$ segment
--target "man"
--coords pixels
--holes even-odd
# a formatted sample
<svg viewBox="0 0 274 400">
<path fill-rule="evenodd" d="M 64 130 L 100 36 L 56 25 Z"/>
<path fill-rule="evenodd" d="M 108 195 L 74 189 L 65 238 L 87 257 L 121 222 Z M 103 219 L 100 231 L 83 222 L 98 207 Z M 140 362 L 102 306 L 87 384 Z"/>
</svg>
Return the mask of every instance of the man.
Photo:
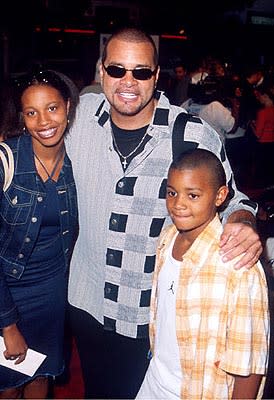
<svg viewBox="0 0 274 400">
<path fill-rule="evenodd" d="M 174 77 L 170 79 L 169 86 L 169 87 L 166 94 L 171 104 L 174 104 L 179 106 L 185 101 L 188 99 L 188 89 L 190 82 L 191 78 L 189 74 L 188 73 L 186 68 L 182 62 L 177 62 L 179 63 L 174 66 Z"/>
<path fill-rule="evenodd" d="M 72 259 L 69 286 L 69 314 L 72 330 L 75 336 L 80 357 L 85 387 L 85 398 L 134 398 L 141 384 L 149 362 L 148 352 L 149 348 L 148 329 L 152 275 L 154 268 L 157 239 L 163 226 L 169 222 L 165 202 L 166 179 L 169 166 L 172 160 L 172 142 L 171 135 L 175 118 L 183 110 L 179 107 L 171 106 L 164 94 L 155 92 L 159 72 L 157 52 L 153 40 L 140 30 L 124 29 L 114 34 L 107 43 L 102 57 L 101 78 L 104 94 L 87 94 L 83 96 L 72 132 L 67 141 L 67 149 L 73 163 L 78 196 L 80 220 L 80 233 Z M 237 191 L 219 136 L 210 126 L 196 117 L 189 120 L 182 129 L 182 143 L 186 146 L 203 147 L 215 153 L 222 161 L 233 196 L 223 215 L 224 231 L 220 245 L 224 260 L 243 254 L 241 260 L 236 267 L 250 267 L 257 261 L 261 251 L 261 243 L 253 228 L 256 205 L 252 204 L 245 195 Z"/>
</svg>

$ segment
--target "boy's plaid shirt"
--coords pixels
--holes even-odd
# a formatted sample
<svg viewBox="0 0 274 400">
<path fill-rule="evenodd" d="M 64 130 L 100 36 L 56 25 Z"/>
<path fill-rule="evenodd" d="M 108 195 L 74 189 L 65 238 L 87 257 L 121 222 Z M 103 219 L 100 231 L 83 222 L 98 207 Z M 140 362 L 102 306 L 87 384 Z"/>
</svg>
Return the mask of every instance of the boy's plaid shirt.
<svg viewBox="0 0 274 400">
<path fill-rule="evenodd" d="M 267 284 L 262 266 L 259 262 L 249 270 L 243 269 L 235 270 L 231 262 L 223 263 L 219 254 L 219 243 L 222 226 L 217 216 L 199 236 L 184 255 L 182 260 L 176 304 L 176 329 L 181 361 L 182 377 L 181 398 L 190 400 L 195 399 L 230 399 L 232 394 L 234 381 L 232 374 L 246 376 L 250 374 L 258 374 L 265 375 L 267 370 L 269 347 L 269 318 Z M 175 226 L 171 225 L 164 230 L 159 241 L 156 265 L 152 291 L 150 335 L 153 350 L 156 320 L 157 300 L 157 278 L 165 259 L 167 249 L 177 231 Z M 263 379 L 258 397 L 261 397 L 265 379 Z"/>
</svg>

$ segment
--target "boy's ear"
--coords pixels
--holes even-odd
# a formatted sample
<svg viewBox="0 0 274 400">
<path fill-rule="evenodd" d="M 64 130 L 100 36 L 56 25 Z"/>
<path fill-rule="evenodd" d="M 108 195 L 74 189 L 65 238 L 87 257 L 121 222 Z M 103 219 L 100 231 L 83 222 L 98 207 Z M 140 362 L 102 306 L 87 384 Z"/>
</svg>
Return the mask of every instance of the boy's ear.
<svg viewBox="0 0 274 400">
<path fill-rule="evenodd" d="M 225 201 L 228 194 L 229 190 L 227 186 L 222 186 L 218 189 L 216 197 L 215 204 L 217 207 L 221 206 L 224 202 Z"/>
</svg>

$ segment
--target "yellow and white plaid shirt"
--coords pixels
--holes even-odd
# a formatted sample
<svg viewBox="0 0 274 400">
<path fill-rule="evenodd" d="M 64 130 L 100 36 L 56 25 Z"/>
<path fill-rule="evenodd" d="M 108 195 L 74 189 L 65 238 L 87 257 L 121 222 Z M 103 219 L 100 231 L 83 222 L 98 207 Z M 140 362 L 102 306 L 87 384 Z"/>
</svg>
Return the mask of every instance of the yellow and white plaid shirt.
<svg viewBox="0 0 274 400">
<path fill-rule="evenodd" d="M 268 362 L 269 344 L 269 317 L 267 284 L 263 268 L 259 262 L 249 270 L 244 269 L 234 270 L 232 262 L 223 263 L 219 254 L 219 244 L 222 226 L 217 215 L 195 241 L 189 250 L 184 254 L 181 266 L 176 301 L 176 334 L 179 347 L 182 374 L 181 399 L 199 399 L 222 400 L 231 398 L 234 384 L 234 378 L 231 374 L 246 376 L 253 374 L 266 375 Z M 159 241 L 156 266 L 152 290 L 150 336 L 153 354 L 153 347 L 156 323 L 157 295 L 157 282 L 159 271 L 163 265 L 168 247 L 177 231 L 175 225 L 170 225 L 163 231 Z M 257 399 L 261 397 L 265 379 L 263 379 Z"/>
</svg>

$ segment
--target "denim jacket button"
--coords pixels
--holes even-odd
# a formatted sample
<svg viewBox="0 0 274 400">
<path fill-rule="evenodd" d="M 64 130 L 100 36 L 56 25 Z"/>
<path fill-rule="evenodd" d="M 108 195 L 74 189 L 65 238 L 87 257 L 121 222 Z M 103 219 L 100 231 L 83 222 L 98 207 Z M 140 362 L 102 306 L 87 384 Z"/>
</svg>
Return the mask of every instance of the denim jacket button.
<svg viewBox="0 0 274 400">
<path fill-rule="evenodd" d="M 24 254 L 20 253 L 18 256 L 19 260 L 20 259 L 24 258 Z"/>
<path fill-rule="evenodd" d="M 37 222 L 37 217 L 32 217 L 31 221 L 34 223 Z"/>
<path fill-rule="evenodd" d="M 25 240 L 26 243 L 28 243 L 32 240 L 28 237 L 26 237 Z"/>
<path fill-rule="evenodd" d="M 38 195 L 37 200 L 38 202 L 42 202 L 43 201 L 43 197 L 39 196 Z"/>
<path fill-rule="evenodd" d="M 11 200 L 13 201 L 11 201 L 13 205 L 16 205 L 18 201 L 17 196 L 16 196 Z"/>
<path fill-rule="evenodd" d="M 17 269 L 15 268 L 13 269 L 12 270 L 12 274 L 15 275 L 17 274 Z"/>
</svg>

